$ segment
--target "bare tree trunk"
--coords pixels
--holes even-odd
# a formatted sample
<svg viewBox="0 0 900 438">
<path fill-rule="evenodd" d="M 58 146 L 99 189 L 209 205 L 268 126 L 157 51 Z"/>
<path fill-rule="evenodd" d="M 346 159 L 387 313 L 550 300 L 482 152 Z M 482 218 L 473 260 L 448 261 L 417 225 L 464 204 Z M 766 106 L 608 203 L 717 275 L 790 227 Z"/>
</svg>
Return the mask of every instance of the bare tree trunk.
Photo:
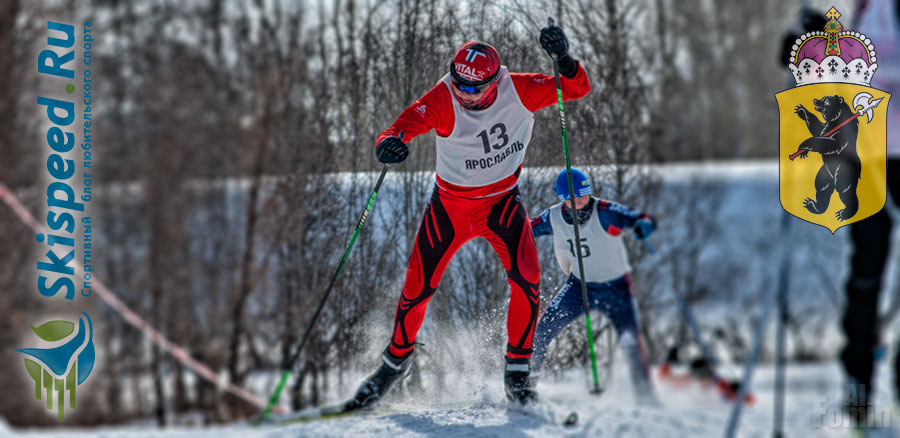
<svg viewBox="0 0 900 438">
<path fill-rule="evenodd" d="M 16 71 L 16 60 L 13 55 L 16 39 L 14 34 L 15 28 L 15 21 L 19 17 L 21 4 L 19 0 L 13 0 L 6 3 L 0 10 L 0 53 L 4 54 L 0 63 L 0 105 L 0 151 L 4 157 L 19 157 L 15 150 L 17 143 L 13 141 L 15 136 L 14 126 L 21 86 L 18 82 L 18 75 Z M 0 162 L 0 173 L 5 181 L 16 166 L 21 166 L 20 161 L 7 159 Z"/>
<path fill-rule="evenodd" d="M 246 220 L 244 230 L 244 239 L 245 245 L 241 263 L 240 283 L 238 293 L 232 309 L 232 332 L 230 337 L 228 366 L 231 382 L 240 386 L 243 382 L 243 372 L 239 370 L 240 350 L 240 341 L 245 334 L 244 313 L 247 299 L 253 287 L 251 280 L 254 263 L 255 249 L 255 228 L 258 217 L 259 180 L 262 175 L 262 165 L 265 159 L 267 138 L 262 138 L 258 149 L 257 158 L 254 165 L 250 188 L 248 196 Z"/>
<path fill-rule="evenodd" d="M 166 203 L 162 200 L 163 196 L 150 196 L 155 202 L 151 202 L 151 252 L 150 256 L 151 290 L 151 320 L 154 327 L 163 327 L 162 309 L 163 305 L 164 287 L 162 283 L 167 273 L 164 268 L 162 260 L 169 256 L 163 248 L 163 243 L 166 237 L 164 219 L 161 209 L 165 209 Z M 155 401 L 154 414 L 160 426 L 166 426 L 166 400 L 163 385 L 163 359 L 159 346 L 155 343 L 151 344 L 151 365 L 154 387 Z M 159 184 L 151 183 L 151 187 L 159 187 Z"/>
</svg>

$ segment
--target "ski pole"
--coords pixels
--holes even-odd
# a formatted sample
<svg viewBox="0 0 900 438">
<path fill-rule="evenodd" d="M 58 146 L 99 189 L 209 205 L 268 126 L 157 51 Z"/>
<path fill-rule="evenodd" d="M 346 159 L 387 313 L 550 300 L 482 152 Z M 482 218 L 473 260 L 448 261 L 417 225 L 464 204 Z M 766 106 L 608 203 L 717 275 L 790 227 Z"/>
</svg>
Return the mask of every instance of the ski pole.
<svg viewBox="0 0 900 438">
<path fill-rule="evenodd" d="M 784 325 L 787 314 L 786 306 L 787 302 L 787 289 L 789 284 L 790 264 L 790 242 L 792 231 L 791 215 L 783 214 L 780 227 L 782 250 L 778 278 L 777 289 L 767 301 L 760 320 L 756 329 L 755 338 L 750 357 L 744 368 L 742 381 L 737 400 L 742 400 L 748 389 L 759 350 L 763 341 L 766 325 L 773 306 L 778 306 L 776 334 L 775 395 L 773 405 L 774 414 L 773 429 L 773 436 L 779 438 L 783 436 L 784 410 L 784 395 L 785 377 L 784 373 L 785 339 L 786 334 Z M 729 417 L 725 433 L 725 438 L 733 438 L 736 432 L 741 413 L 743 403 L 736 403 Z M 808 7 L 808 0 L 803 0 L 801 4 L 800 15 L 802 24 L 802 15 Z M 788 88 L 793 83 L 793 77 L 789 76 L 787 81 Z M 801 23 L 799 31 L 803 31 Z M 794 160 L 793 154 L 789 159 Z"/>
<path fill-rule="evenodd" d="M 261 420 L 265 420 L 269 417 L 283 390 L 287 381 L 292 374 L 293 368 L 310 336 L 316 322 L 319 317 L 330 294 L 334 287 L 355 242 L 374 205 L 378 191 L 389 168 L 389 164 L 385 163 L 372 193 L 365 208 L 340 262 L 314 314 L 307 327 L 303 338 L 291 357 L 289 362 L 282 374 L 279 382 L 271 396 L 265 409 L 262 414 Z M 400 139 L 404 136 L 401 132 Z"/>
<path fill-rule="evenodd" d="M 781 235 L 782 249 L 777 288 L 767 300 L 754 334 L 754 340 L 750 356 L 745 364 L 739 392 L 736 401 L 744 400 L 748 390 L 764 336 L 767 323 L 773 307 L 786 302 L 787 290 L 789 284 L 790 262 L 790 242 L 792 230 L 791 216 L 784 212 L 781 223 Z M 782 344 L 779 352 L 781 359 L 776 361 L 776 390 L 774 435 L 778 437 L 782 436 L 784 384 L 783 365 L 784 353 Z M 725 438 L 734 438 L 742 410 L 743 403 L 736 403 L 730 414 L 725 434 Z M 785 334 L 783 328 L 778 333 L 782 338 Z"/>
<path fill-rule="evenodd" d="M 683 317 L 695 341 L 698 345 L 710 371 L 714 376 L 718 377 L 717 373 L 713 370 L 718 364 L 718 360 L 709 344 L 705 340 L 695 317 L 687 303 L 680 295 L 672 291 L 671 295 L 674 297 L 677 306 Z M 651 244 L 645 238 L 644 242 L 650 255 L 655 255 L 655 250 Z"/>
<path fill-rule="evenodd" d="M 592 329 L 589 314 L 589 307 L 587 295 L 587 289 L 584 271 L 577 214 L 575 206 L 575 197 L 567 135 L 558 58 L 557 53 L 550 53 L 553 63 L 560 118 L 563 149 L 565 157 L 567 179 L 571 203 L 571 216 L 573 224 L 577 250 L 577 257 L 587 331 L 587 340 L 589 348 L 594 388 L 591 393 L 600 394 L 604 391 L 600 387 L 593 340 Z M 553 18 L 548 18 L 548 27 L 554 27 Z"/>
<path fill-rule="evenodd" d="M 705 340 L 700 329 L 699 325 L 690 308 L 682 297 L 673 291 L 672 296 L 674 297 L 676 304 L 685 320 L 692 335 L 699 346 L 703 355 L 711 369 L 717 365 L 718 361 L 709 345 Z M 654 248 L 647 239 L 642 240 L 648 251 L 653 256 L 656 252 Z"/>
<path fill-rule="evenodd" d="M 688 327 L 708 364 L 708 369 L 713 370 L 718 364 L 718 360 L 709 345 L 704 338 L 694 315 L 685 301 L 682 297 L 673 291 L 672 294 L 675 298 L 676 304 L 678 307 L 688 325 Z"/>
<path fill-rule="evenodd" d="M 786 371 L 785 363 L 786 359 L 786 325 L 788 321 L 788 290 L 791 270 L 790 243 L 793 223 L 790 215 L 783 213 L 781 224 L 782 239 L 780 241 L 783 246 L 779 268 L 779 272 L 776 295 L 773 300 L 777 309 L 776 326 L 776 351 L 773 414 L 773 438 L 780 438 L 784 437 L 784 418 Z M 802 0 L 798 23 L 799 33 L 804 32 L 803 25 L 803 16 L 809 7 L 809 0 Z M 745 386 L 749 384 L 749 380 L 744 380 L 745 384 L 741 386 L 740 397 L 744 394 Z M 790 87 L 794 81 L 792 74 L 787 81 L 787 86 Z M 736 409 L 734 413 L 736 423 L 741 412 Z M 799 154 L 796 153 L 790 156 L 791 161 Z M 880 102 L 874 102 L 873 108 Z M 836 129 L 827 134 L 832 134 Z"/>
<path fill-rule="evenodd" d="M 780 263 L 776 295 L 774 299 L 777 313 L 776 320 L 776 350 L 775 373 L 775 395 L 773 403 L 773 438 L 780 438 L 784 437 L 784 418 L 786 371 L 785 363 L 786 359 L 786 326 L 789 318 L 788 301 L 788 291 L 791 271 L 790 244 L 793 223 L 789 214 L 783 213 L 781 225 L 782 240 L 779 240 L 783 246 Z M 741 388 L 743 394 L 744 387 Z"/>
<path fill-rule="evenodd" d="M 784 435 L 784 417 L 785 395 L 786 373 L 786 327 L 789 317 L 789 313 L 787 297 L 788 271 L 781 267 L 782 271 L 779 276 L 778 292 L 776 299 L 777 316 L 776 321 L 776 349 L 775 384 L 775 396 L 773 409 L 774 413 L 773 426 L 773 438 L 782 438 Z M 789 264 L 789 259 L 783 262 Z M 788 243 L 783 243 L 786 247 Z"/>
</svg>

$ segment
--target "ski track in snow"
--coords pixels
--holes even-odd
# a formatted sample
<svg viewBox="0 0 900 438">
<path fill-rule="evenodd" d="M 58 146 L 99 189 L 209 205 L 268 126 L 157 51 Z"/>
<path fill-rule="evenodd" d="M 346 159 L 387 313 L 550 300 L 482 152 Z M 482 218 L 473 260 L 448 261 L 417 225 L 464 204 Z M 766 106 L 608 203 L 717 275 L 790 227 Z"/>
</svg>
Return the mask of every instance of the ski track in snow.
<svg viewBox="0 0 900 438">
<path fill-rule="evenodd" d="M 714 390 L 701 388 L 696 382 L 680 390 L 656 380 L 656 389 L 663 408 L 635 408 L 631 398 L 631 390 L 624 363 L 617 363 L 614 381 L 605 394 L 598 398 L 589 394 L 583 372 L 570 373 L 558 381 L 548 376 L 538 386 L 541 395 L 555 405 L 558 422 L 572 409 L 579 413 L 579 424 L 572 428 L 567 428 L 503 407 L 501 385 L 485 386 L 481 399 L 469 407 L 460 407 L 459 401 L 424 402 L 411 398 L 397 400 L 397 405 L 408 412 L 385 415 L 361 415 L 282 426 L 252 427 L 244 424 L 206 428 L 175 428 L 163 429 L 129 426 L 82 430 L 73 429 L 13 431 L 0 421 L 0 437 L 74 438 L 79 437 L 165 438 L 184 437 L 216 438 L 283 437 L 324 438 L 341 437 L 364 438 L 437 438 L 450 437 L 473 438 L 614 437 L 722 437 L 732 405 L 720 401 Z M 849 424 L 839 417 L 842 375 L 839 363 L 814 365 L 791 365 L 788 370 L 785 428 L 787 437 L 853 437 Z M 772 432 L 773 368 L 767 365 L 757 370 L 753 386 L 757 404 L 744 410 L 738 433 L 739 437 L 770 437 Z M 876 400 L 883 406 L 890 406 L 889 375 L 886 363 L 881 363 Z M 900 413 L 885 410 L 887 422 L 896 423 L 900 418 Z M 896 431 L 880 430 L 879 436 L 900 436 Z M 724 374 L 733 376 L 739 370 L 733 367 Z"/>
</svg>

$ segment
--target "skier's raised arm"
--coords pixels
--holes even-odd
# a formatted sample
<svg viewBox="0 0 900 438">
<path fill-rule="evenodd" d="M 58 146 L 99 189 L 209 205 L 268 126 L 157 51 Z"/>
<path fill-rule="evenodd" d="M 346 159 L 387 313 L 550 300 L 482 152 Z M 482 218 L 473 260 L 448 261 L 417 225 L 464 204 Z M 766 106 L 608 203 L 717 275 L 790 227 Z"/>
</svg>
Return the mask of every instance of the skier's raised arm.
<svg viewBox="0 0 900 438">
<path fill-rule="evenodd" d="M 541 45 L 548 54 L 556 53 L 558 57 L 562 91 L 564 101 L 578 99 L 587 95 L 591 89 L 590 83 L 586 72 L 579 61 L 568 54 L 568 41 L 561 28 L 554 26 L 542 29 L 540 39 Z M 534 112 L 538 110 L 557 103 L 557 97 L 555 80 L 553 76 L 537 73 L 511 73 L 510 75 L 516 87 L 520 100 L 529 111 Z"/>
</svg>

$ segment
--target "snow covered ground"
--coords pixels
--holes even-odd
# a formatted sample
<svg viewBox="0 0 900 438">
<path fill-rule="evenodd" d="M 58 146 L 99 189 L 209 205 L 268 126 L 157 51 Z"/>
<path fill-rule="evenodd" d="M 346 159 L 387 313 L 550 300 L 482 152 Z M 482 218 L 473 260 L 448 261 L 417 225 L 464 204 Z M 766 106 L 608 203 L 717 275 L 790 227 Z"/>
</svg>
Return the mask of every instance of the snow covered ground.
<svg viewBox="0 0 900 438">
<path fill-rule="evenodd" d="M 162 429 L 139 427 L 115 427 L 87 430 L 11 431 L 0 423 L 0 437 L 125 437 L 197 437 L 206 438 L 289 437 L 420 438 L 455 437 L 475 438 L 542 437 L 716 437 L 723 436 L 731 406 L 719 400 L 714 391 L 694 385 L 679 389 L 657 382 L 657 391 L 663 404 L 661 408 L 635 408 L 632 402 L 629 383 L 623 364 L 617 364 L 616 378 L 607 393 L 598 398 L 589 394 L 583 373 L 574 373 L 558 381 L 542 381 L 539 388 L 543 397 L 553 402 L 561 416 L 573 409 L 579 413 L 580 421 L 576 427 L 566 428 L 504 409 L 499 382 L 475 390 L 474 406 L 455 400 L 425 400 L 410 398 L 397 401 L 404 408 L 402 413 L 379 416 L 357 416 L 309 422 L 301 424 L 255 428 L 243 424 L 203 429 L 196 428 Z M 787 437 L 853 437 L 849 424 L 840 414 L 842 372 L 837 364 L 793 365 L 789 368 L 786 419 Z M 773 368 L 766 366 L 758 370 L 754 385 L 756 404 L 746 410 L 742 418 L 738 436 L 747 437 L 771 436 L 773 417 Z M 883 424 L 897 426 L 900 414 L 886 408 L 880 412 Z M 890 393 L 883 389 L 876 394 L 881 406 L 889 406 Z M 880 370 L 880 387 L 888 388 L 887 368 Z M 879 436 L 900 436 L 896 431 L 881 428 Z"/>
<path fill-rule="evenodd" d="M 144 424 L 93 429 L 11 430 L 0 417 L 0 437 L 190 437 L 211 438 L 278 437 L 351 437 L 355 438 L 452 437 L 720 437 L 724 433 L 731 406 L 721 401 L 713 390 L 696 387 L 678 389 L 656 382 L 662 408 L 634 408 L 625 363 L 616 363 L 611 387 L 599 399 L 588 393 L 588 378 L 583 370 L 569 373 L 559 380 L 544 378 L 538 388 L 542 397 L 554 403 L 561 416 L 574 409 L 581 416 L 577 427 L 568 429 L 504 409 L 499 370 L 462 370 L 444 377 L 451 388 L 441 393 L 401 397 L 394 400 L 403 412 L 384 416 L 356 416 L 284 426 L 255 428 L 240 424 L 210 428 L 158 428 Z M 713 245 L 704 245 L 699 275 L 718 285 L 723 274 L 742 287 L 726 288 L 695 308 L 701 327 L 715 326 L 715 321 L 734 314 L 735 304 L 751 314 L 771 290 L 777 267 L 770 261 L 778 247 L 771 240 L 771 228 L 782 213 L 778 200 L 777 165 L 773 161 L 711 166 L 671 165 L 664 174 L 664 194 L 683 204 L 683 192 L 694 192 L 697 183 L 710 182 L 723 190 L 723 197 L 708 214 L 715 214 L 712 222 L 727 225 Z M 821 227 L 798 222 L 795 227 L 792 256 L 799 267 L 817 251 L 834 253 L 817 272 L 797 271 L 791 282 L 791 308 L 805 318 L 822 320 L 821 326 L 810 326 L 806 339 L 831 355 L 841 343 L 837 329 L 840 289 L 845 275 L 848 247 L 845 228 L 833 236 Z M 844 437 L 853 435 L 840 409 L 843 375 L 836 361 L 820 365 L 789 365 L 786 407 L 786 437 Z M 771 436 L 773 417 L 773 368 L 767 363 L 758 369 L 752 386 L 757 404 L 745 410 L 737 436 L 748 437 Z M 690 223 L 691 210 L 678 207 L 670 210 L 666 223 L 673 224 L 652 238 L 660 254 L 685 246 L 677 224 Z M 881 425 L 900 426 L 900 410 L 891 411 L 890 378 L 885 362 L 881 364 L 876 402 L 885 409 L 878 412 Z M 350 394 L 361 375 L 335 386 L 324 402 L 333 403 Z M 646 258 L 644 268 L 665 274 L 665 267 L 655 259 Z M 433 345 L 466 338 L 461 332 L 428 341 Z M 371 227 L 378 228 L 387 209 L 375 210 Z M 458 362 L 471 365 L 483 362 L 473 357 L 455 357 Z M 375 358 L 383 345 L 380 337 L 367 357 Z M 448 348 L 458 355 L 469 346 L 450 343 Z M 267 381 L 254 391 L 264 395 L 273 383 Z M 652 285 L 663 295 L 666 282 L 661 280 Z M 723 373 L 734 378 L 740 370 L 733 368 Z M 772 340 L 773 325 L 770 320 L 767 340 Z M 882 436 L 900 436 L 882 429 Z M 897 274 L 892 271 L 887 274 L 890 283 Z M 822 297 L 834 296 L 834 304 Z M 373 329 L 372 336 L 384 336 Z"/>
</svg>

